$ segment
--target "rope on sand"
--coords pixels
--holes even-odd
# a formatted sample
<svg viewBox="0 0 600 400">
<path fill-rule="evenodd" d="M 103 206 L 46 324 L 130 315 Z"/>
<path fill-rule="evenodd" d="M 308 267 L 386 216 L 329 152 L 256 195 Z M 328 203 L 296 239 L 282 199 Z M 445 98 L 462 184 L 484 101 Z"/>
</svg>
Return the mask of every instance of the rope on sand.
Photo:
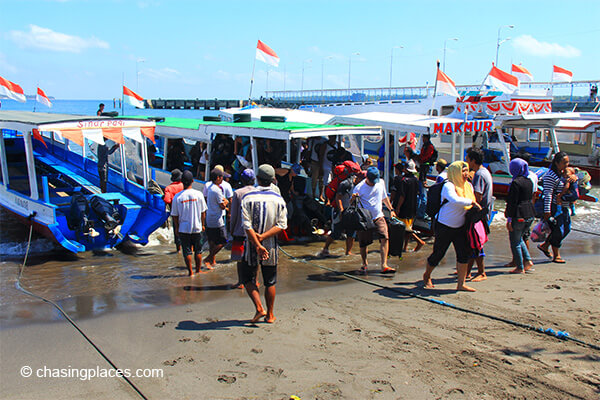
<svg viewBox="0 0 600 400">
<path fill-rule="evenodd" d="M 551 328 L 538 327 L 501 317 L 458 306 L 444 301 L 421 295 L 413 292 L 409 290 L 387 286 L 374 282 L 340 271 L 313 263 L 305 259 L 296 257 L 287 252 L 280 247 L 280 250 L 289 258 L 306 264 L 315 267 L 373 286 L 432 303 L 447 307 L 467 313 L 476 315 L 522 328 L 558 338 L 558 339 L 571 341 L 590 348 L 596 350 L 600 351 L 600 346 L 590 343 L 581 340 L 570 336 L 568 332 L 562 331 L 556 331 Z"/>
<path fill-rule="evenodd" d="M 20 291 L 26 294 L 49 304 L 56 308 L 65 318 L 87 341 L 116 371 L 124 371 L 118 368 L 86 334 L 82 330 L 69 316 L 59 305 L 52 301 L 41 296 L 35 294 L 23 288 L 20 281 L 28 256 L 32 237 L 33 224 L 31 221 L 30 225 L 29 236 L 24 260 L 21 266 L 14 286 Z M 117 374 L 122 377 L 138 394 L 143 400 L 149 400 L 135 385 L 130 379 L 122 373 Z M 29 218 L 31 220 L 36 215 L 35 211 Z"/>
</svg>

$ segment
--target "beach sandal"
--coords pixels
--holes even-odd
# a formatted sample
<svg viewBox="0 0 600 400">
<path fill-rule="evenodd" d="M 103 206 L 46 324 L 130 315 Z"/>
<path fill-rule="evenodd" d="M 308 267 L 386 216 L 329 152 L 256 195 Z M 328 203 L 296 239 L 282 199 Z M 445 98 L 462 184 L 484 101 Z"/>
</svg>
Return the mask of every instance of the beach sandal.
<svg viewBox="0 0 600 400">
<path fill-rule="evenodd" d="M 552 260 L 552 262 L 561 264 L 565 264 L 567 262 L 564 259 L 560 258 L 556 258 Z"/>
<path fill-rule="evenodd" d="M 360 268 L 358 272 L 363 275 L 367 275 L 368 269 L 368 267 L 367 266 L 364 266 L 360 267 Z"/>
<path fill-rule="evenodd" d="M 552 256 L 549 251 L 542 248 L 541 245 L 538 245 L 537 247 L 546 257 L 551 258 L 552 258 Z"/>
<path fill-rule="evenodd" d="M 519 268 L 516 268 L 508 272 L 511 274 L 524 274 L 525 272 L 524 270 Z"/>
<path fill-rule="evenodd" d="M 388 267 L 387 267 L 381 270 L 382 275 L 383 274 L 395 274 L 396 272 L 396 270 L 392 268 Z"/>
</svg>

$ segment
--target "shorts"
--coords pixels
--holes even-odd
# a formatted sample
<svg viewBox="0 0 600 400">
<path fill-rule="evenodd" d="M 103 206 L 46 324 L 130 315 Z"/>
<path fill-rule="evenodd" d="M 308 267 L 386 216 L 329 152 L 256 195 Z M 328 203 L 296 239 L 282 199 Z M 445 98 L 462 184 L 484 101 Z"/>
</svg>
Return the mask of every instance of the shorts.
<svg viewBox="0 0 600 400">
<path fill-rule="evenodd" d="M 245 284 L 249 282 L 255 282 L 257 277 L 258 270 L 258 266 L 251 266 L 245 261 L 239 261 L 240 269 L 240 283 Z M 263 283 L 265 287 L 275 286 L 277 279 L 277 266 L 268 266 L 262 265 L 261 270 L 263 279 Z"/>
<path fill-rule="evenodd" d="M 332 221 L 331 232 L 330 236 L 333 240 L 337 240 L 341 239 L 343 233 L 345 233 L 347 238 L 356 238 L 356 231 L 350 231 L 343 228 L 341 218 L 340 212 L 338 210 L 332 209 Z"/>
<path fill-rule="evenodd" d="M 243 236 L 234 236 L 233 238 L 231 252 L 231 260 L 236 261 L 241 261 L 243 258 L 244 247 L 244 243 L 246 238 Z"/>
<path fill-rule="evenodd" d="M 373 241 L 373 234 L 376 233 L 379 239 L 389 239 L 387 224 L 384 217 L 379 217 L 373 221 L 375 225 L 375 228 L 370 230 L 364 231 L 359 231 L 358 236 L 360 248 L 368 247 Z"/>
<path fill-rule="evenodd" d="M 211 243 L 219 245 L 224 244 L 222 245 L 227 244 L 228 240 L 227 239 L 227 235 L 226 230 L 224 226 L 220 227 L 214 228 L 206 228 L 206 232 L 208 241 Z"/>
<path fill-rule="evenodd" d="M 183 256 L 188 256 L 192 254 L 192 250 L 195 255 L 201 254 L 202 250 L 202 232 L 196 233 L 183 233 L 179 232 L 179 237 L 181 244 Z"/>
</svg>

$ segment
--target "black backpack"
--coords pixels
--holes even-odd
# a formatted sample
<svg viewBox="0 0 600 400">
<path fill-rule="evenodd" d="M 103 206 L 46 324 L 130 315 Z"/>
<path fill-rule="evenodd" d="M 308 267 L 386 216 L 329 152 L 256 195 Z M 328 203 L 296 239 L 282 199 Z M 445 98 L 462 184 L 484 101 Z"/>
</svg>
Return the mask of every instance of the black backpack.
<svg viewBox="0 0 600 400">
<path fill-rule="evenodd" d="M 427 196 L 426 213 L 429 217 L 433 219 L 437 215 L 439 211 L 442 206 L 447 200 L 442 203 L 442 189 L 444 185 L 449 180 L 445 179 L 441 182 L 437 183 L 433 185 L 428 189 Z"/>
</svg>

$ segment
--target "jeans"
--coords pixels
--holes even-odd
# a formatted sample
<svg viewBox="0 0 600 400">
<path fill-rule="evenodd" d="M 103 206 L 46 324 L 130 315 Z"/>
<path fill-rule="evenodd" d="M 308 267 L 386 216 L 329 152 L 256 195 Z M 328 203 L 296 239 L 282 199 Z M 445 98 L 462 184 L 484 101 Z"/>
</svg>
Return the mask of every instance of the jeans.
<svg viewBox="0 0 600 400">
<path fill-rule="evenodd" d="M 512 231 L 509 232 L 510 245 L 515 264 L 515 267 L 522 270 L 524 267 L 524 261 L 531 261 L 531 257 L 523 239 L 524 233 L 528 231 L 533 221 L 532 217 L 520 222 L 515 220 L 512 221 Z"/>
</svg>

